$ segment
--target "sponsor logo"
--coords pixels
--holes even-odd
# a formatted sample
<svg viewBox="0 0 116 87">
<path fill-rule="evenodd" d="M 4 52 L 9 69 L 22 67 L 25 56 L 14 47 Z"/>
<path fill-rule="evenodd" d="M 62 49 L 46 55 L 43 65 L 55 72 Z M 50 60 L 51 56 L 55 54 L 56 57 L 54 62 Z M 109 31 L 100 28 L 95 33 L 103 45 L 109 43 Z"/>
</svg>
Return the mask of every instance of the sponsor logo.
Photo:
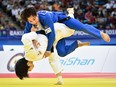
<svg viewBox="0 0 116 87">
<path fill-rule="evenodd" d="M 19 53 L 17 54 L 16 54 L 10 58 L 10 60 L 8 62 L 7 67 L 8 71 L 13 72 L 14 72 L 15 65 L 18 60 L 24 57 L 24 53 Z"/>
<path fill-rule="evenodd" d="M 75 57 L 71 57 L 73 58 L 65 59 L 61 59 L 62 66 L 63 65 L 75 65 L 73 66 L 78 65 L 93 65 L 95 63 L 95 59 L 91 58 L 90 60 L 89 58 L 81 59 L 77 57 L 78 58 Z"/>
<path fill-rule="evenodd" d="M 10 36 L 21 36 L 25 33 L 22 31 L 11 31 L 9 32 Z"/>
</svg>

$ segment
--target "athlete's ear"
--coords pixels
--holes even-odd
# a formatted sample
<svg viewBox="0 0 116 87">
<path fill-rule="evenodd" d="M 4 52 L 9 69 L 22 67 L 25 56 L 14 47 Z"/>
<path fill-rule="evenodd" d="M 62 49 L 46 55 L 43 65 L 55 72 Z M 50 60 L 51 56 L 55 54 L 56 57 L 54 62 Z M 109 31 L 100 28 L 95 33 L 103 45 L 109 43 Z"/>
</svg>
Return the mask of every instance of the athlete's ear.
<svg viewBox="0 0 116 87">
<path fill-rule="evenodd" d="M 27 66 L 31 66 L 33 62 L 32 61 L 28 61 L 27 64 Z"/>
<path fill-rule="evenodd" d="M 34 65 L 32 61 L 28 61 L 27 64 L 28 68 L 29 66 L 28 71 L 31 71 L 34 67 Z"/>
</svg>

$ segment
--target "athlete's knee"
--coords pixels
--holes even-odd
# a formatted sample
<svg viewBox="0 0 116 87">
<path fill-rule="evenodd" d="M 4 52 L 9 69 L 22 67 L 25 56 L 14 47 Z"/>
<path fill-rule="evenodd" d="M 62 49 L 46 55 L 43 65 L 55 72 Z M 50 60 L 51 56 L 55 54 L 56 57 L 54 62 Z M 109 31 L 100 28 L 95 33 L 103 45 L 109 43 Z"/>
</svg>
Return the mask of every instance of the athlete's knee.
<svg viewBox="0 0 116 87">
<path fill-rule="evenodd" d="M 56 47 L 58 55 L 62 57 L 66 56 L 66 50 L 63 44 L 62 47 L 59 41 L 59 45 L 58 43 Z"/>
<path fill-rule="evenodd" d="M 59 56 L 63 57 L 66 56 L 66 51 L 60 50 L 58 51 L 57 51 Z"/>
</svg>

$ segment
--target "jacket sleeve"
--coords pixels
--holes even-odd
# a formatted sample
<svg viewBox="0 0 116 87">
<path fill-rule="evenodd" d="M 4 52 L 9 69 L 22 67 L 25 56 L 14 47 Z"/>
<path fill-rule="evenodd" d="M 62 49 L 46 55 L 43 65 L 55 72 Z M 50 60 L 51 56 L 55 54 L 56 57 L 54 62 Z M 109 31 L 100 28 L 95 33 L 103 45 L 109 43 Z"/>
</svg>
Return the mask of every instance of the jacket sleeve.
<svg viewBox="0 0 116 87">
<path fill-rule="evenodd" d="M 50 27 L 51 31 L 51 32 L 46 35 L 48 39 L 48 44 L 47 51 L 51 51 L 51 49 L 53 45 L 55 38 L 54 24 L 52 19 L 49 13 L 45 15 L 44 18 L 44 26 L 46 26 Z"/>
<path fill-rule="evenodd" d="M 25 30 L 24 28 L 24 33 L 28 33 L 32 31 L 31 30 L 32 24 L 31 24 L 27 22 L 26 21 Z"/>
</svg>

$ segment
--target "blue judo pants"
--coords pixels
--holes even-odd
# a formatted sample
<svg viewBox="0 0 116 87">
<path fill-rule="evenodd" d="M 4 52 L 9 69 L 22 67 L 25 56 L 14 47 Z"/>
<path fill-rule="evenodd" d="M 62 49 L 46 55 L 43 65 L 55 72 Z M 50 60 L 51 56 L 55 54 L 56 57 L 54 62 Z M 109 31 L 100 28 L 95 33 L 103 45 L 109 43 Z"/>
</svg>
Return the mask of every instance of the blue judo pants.
<svg viewBox="0 0 116 87">
<path fill-rule="evenodd" d="M 95 37 L 96 38 L 102 38 L 100 34 L 100 30 L 99 30 L 92 26 L 87 24 L 84 24 L 77 20 L 72 18 L 70 18 L 70 19 L 64 22 L 63 24 L 64 24 L 70 28 L 75 30 L 78 31 L 82 31 L 91 35 Z M 59 56 L 63 57 L 74 51 L 78 46 L 77 39 L 75 40 L 74 41 L 71 45 L 68 46 L 67 47 L 65 42 L 66 38 L 62 38 L 64 39 L 59 40 L 56 46 L 57 51 Z"/>
</svg>

